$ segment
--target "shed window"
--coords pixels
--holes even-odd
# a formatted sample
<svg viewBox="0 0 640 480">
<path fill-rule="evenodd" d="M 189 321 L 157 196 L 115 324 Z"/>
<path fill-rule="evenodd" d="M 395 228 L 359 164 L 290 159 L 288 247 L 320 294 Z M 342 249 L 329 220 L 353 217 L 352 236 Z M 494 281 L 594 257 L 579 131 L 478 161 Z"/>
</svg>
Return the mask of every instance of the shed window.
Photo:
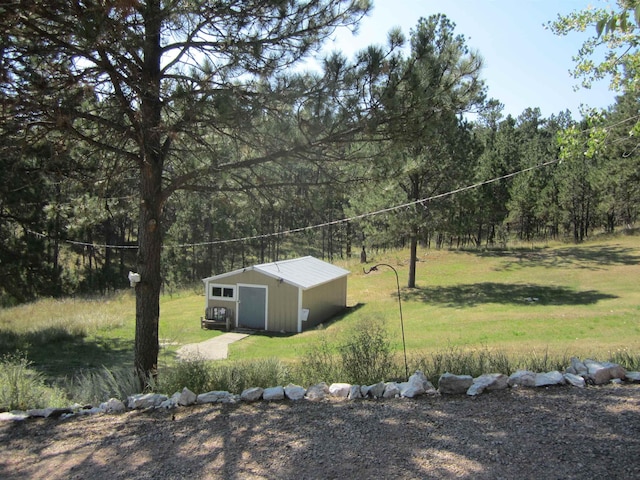
<svg viewBox="0 0 640 480">
<path fill-rule="evenodd" d="M 235 289 L 233 286 L 217 285 L 213 285 L 211 288 L 211 298 L 216 299 L 233 300 L 235 297 Z"/>
</svg>

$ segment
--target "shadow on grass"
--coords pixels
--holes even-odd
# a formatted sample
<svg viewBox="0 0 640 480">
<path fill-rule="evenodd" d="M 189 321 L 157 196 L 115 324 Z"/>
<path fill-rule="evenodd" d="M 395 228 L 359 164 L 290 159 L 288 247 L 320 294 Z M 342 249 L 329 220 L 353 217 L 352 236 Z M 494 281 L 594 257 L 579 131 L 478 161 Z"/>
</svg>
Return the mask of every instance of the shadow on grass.
<svg viewBox="0 0 640 480">
<path fill-rule="evenodd" d="M 523 267 L 545 267 L 549 268 L 568 267 L 596 270 L 606 267 L 635 265 L 640 263 L 640 256 L 635 249 L 614 245 L 595 245 L 591 246 L 576 246 L 557 248 L 528 249 L 526 248 L 510 250 L 489 250 L 477 252 L 477 256 L 504 258 L 504 264 L 497 270 L 510 270 Z"/>
<path fill-rule="evenodd" d="M 449 307 L 468 307 L 490 303 L 524 305 L 585 305 L 594 304 L 602 300 L 618 298 L 617 296 L 596 291 L 575 291 L 566 287 L 525 284 L 507 284 L 488 282 L 474 284 L 426 287 L 403 291 L 402 296 L 403 300 L 421 301 L 426 303 L 437 304 Z"/>
<path fill-rule="evenodd" d="M 19 333 L 7 331 L 0 331 L 0 355 L 19 353 L 24 353 L 29 361 L 33 363 L 32 367 L 46 376 L 50 378 L 70 376 L 82 370 L 104 367 L 115 368 L 133 365 L 134 340 L 100 337 L 88 337 L 83 333 L 73 333 L 61 327 L 52 327 L 31 332 Z"/>
</svg>

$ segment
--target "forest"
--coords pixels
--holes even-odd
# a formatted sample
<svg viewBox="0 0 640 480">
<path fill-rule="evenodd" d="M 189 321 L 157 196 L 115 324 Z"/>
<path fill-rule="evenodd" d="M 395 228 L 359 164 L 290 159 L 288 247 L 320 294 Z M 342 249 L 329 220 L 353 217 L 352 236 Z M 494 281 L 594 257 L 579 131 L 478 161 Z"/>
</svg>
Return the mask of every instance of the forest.
<svg viewBox="0 0 640 480">
<path fill-rule="evenodd" d="M 327 0 L 314 2 L 248 1 L 211 2 L 90 0 L 83 2 L 21 2 L 1 8 L 0 90 L 1 94 L 0 161 L 0 305 L 8 306 L 44 297 L 97 294 L 128 287 L 127 272 L 141 272 L 143 280 L 136 288 L 137 311 L 137 369 L 151 371 L 157 342 L 158 294 L 163 289 L 190 285 L 207 276 L 248 265 L 310 254 L 329 260 L 358 256 L 364 251 L 409 246 L 414 261 L 418 248 L 504 248 L 513 239 L 524 241 L 551 239 L 581 242 L 593 234 L 633 228 L 640 212 L 640 183 L 637 8 L 635 1 L 620 1 L 618 11 L 578 12 L 551 25 L 557 34 L 594 24 L 592 46 L 626 50 L 616 61 L 594 66 L 584 48 L 575 75 L 591 80 L 609 73 L 620 96 L 606 111 L 589 111 L 576 120 L 569 111 L 544 118 L 534 105 L 515 118 L 504 114 L 500 99 L 486 98 L 481 52 L 472 51 L 452 20 L 438 13 L 421 19 L 409 35 L 393 29 L 382 44 L 368 47 L 349 60 L 338 52 L 321 59 L 317 69 L 294 69 L 337 27 L 355 25 L 372 7 L 368 1 Z"/>
</svg>

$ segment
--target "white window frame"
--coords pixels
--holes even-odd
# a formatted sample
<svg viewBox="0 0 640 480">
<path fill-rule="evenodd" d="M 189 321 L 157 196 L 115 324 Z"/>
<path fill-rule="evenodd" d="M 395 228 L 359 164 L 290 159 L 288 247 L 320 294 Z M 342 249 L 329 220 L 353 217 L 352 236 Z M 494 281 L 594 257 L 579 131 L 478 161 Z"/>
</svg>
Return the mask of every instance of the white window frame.
<svg viewBox="0 0 640 480">
<path fill-rule="evenodd" d="M 236 301 L 237 291 L 236 285 L 223 284 L 219 284 L 211 283 L 209 286 L 209 300 L 228 301 Z M 213 296 L 213 288 L 221 288 L 223 295 L 221 296 Z M 224 296 L 224 290 L 226 289 L 232 290 L 232 297 Z"/>
</svg>

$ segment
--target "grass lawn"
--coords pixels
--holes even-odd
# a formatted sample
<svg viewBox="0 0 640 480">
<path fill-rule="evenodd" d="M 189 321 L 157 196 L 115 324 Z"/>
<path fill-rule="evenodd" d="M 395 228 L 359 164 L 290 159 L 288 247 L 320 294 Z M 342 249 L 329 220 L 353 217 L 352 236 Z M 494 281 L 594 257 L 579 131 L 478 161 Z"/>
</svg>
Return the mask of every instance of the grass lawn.
<svg viewBox="0 0 640 480">
<path fill-rule="evenodd" d="M 402 291 L 402 307 L 407 350 L 410 355 L 417 356 L 452 348 L 500 350 L 512 356 L 536 354 L 605 356 L 619 348 L 638 353 L 640 349 L 640 236 L 617 236 L 580 245 L 557 244 L 501 251 L 474 251 L 422 250 L 417 270 L 417 289 L 402 288 L 408 279 L 408 252 L 375 255 L 367 268 L 378 262 L 390 263 L 398 270 Z M 391 270 L 381 266 L 379 271 L 364 275 L 361 264 L 353 262 L 343 265 L 352 271 L 349 281 L 348 301 L 352 311 L 326 327 L 325 331 L 331 339 L 347 339 L 349 327 L 362 319 L 383 318 L 396 351 L 402 350 L 401 332 L 395 275 Z M 318 336 L 316 331 L 288 337 L 256 335 L 230 346 L 231 358 L 258 358 L 272 355 L 284 359 L 295 360 L 308 343 Z"/>
<path fill-rule="evenodd" d="M 488 349 L 503 352 L 514 358 L 536 354 L 591 356 L 603 358 L 620 349 L 639 355 L 640 344 L 640 236 L 620 236 L 600 238 L 578 246 L 558 243 L 498 251 L 474 251 L 420 250 L 416 289 L 402 288 L 402 306 L 407 351 L 411 359 L 448 349 Z M 0 311 L 0 355 L 18 350 L 25 352 L 35 366 L 49 376 L 62 376 L 83 368 L 124 366 L 133 364 L 135 300 L 131 290 L 113 296 L 90 300 L 47 300 Z M 387 268 L 365 275 L 359 262 L 355 260 L 340 265 L 351 270 L 348 289 L 348 312 L 320 329 L 293 335 L 259 333 L 230 346 L 231 360 L 277 357 L 286 361 L 297 361 L 309 346 L 325 335 L 332 341 L 347 341 L 350 330 L 363 321 L 383 319 L 396 352 L 403 351 L 395 275 Z M 160 325 L 161 363 L 172 363 L 179 345 L 206 340 L 222 332 L 201 330 L 199 321 L 204 309 L 204 293 L 196 289 L 162 297 Z M 367 269 L 378 262 L 391 264 L 398 270 L 402 287 L 406 284 L 408 273 L 408 250 L 373 254 Z"/>
</svg>

